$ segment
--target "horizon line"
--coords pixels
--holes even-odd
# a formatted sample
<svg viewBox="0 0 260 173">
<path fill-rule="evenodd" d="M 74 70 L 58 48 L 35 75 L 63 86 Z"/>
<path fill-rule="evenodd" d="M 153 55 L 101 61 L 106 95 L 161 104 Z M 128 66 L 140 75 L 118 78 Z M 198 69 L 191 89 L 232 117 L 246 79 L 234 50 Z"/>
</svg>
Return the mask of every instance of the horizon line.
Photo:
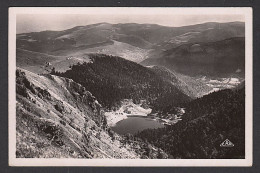
<svg viewBox="0 0 260 173">
<path fill-rule="evenodd" d="M 52 32 L 64 31 L 78 27 L 83 27 L 91 25 L 109 24 L 114 25 L 125 24 L 129 24 L 146 25 L 155 25 L 164 27 L 173 28 L 179 28 L 188 26 L 192 26 L 205 24 L 212 23 L 224 24 L 233 23 L 245 23 L 245 21 L 232 21 L 230 22 L 206 22 L 193 24 L 189 25 L 175 26 L 164 25 L 153 23 L 137 23 L 133 22 L 123 23 L 118 23 L 102 22 L 94 23 L 90 24 L 74 26 L 75 27 L 70 27 L 66 29 L 58 30 L 44 30 L 38 31 L 26 32 L 16 33 L 16 35 L 21 34 L 33 33 L 46 32 L 50 32 L 54 31 Z"/>
</svg>

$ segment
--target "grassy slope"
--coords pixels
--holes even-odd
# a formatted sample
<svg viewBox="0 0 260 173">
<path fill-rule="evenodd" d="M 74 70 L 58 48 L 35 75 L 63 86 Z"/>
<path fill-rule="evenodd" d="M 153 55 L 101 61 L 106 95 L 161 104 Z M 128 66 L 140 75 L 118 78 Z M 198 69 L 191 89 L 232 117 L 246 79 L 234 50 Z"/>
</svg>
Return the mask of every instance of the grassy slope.
<svg viewBox="0 0 260 173">
<path fill-rule="evenodd" d="M 81 63 L 84 62 L 88 62 L 89 60 L 87 55 L 85 56 L 80 56 L 78 57 L 66 55 L 58 56 L 51 55 L 43 53 L 35 52 L 22 49 L 18 48 L 16 54 L 16 63 L 17 67 L 19 67 L 25 69 L 34 73 L 41 74 L 50 73 L 53 67 L 58 71 L 63 72 L 64 72 L 69 69 L 70 66 L 79 62 Z"/>
<path fill-rule="evenodd" d="M 100 106 L 95 98 L 90 92 L 86 91 L 84 87 L 68 79 L 51 75 L 38 75 L 18 68 L 16 75 L 17 75 L 16 82 L 16 102 L 17 100 L 16 109 L 17 114 L 16 117 L 16 135 L 17 145 L 16 156 L 20 158 L 33 158 L 37 157 L 44 158 L 59 158 L 63 157 L 82 158 L 137 158 L 144 157 L 157 158 L 162 151 L 157 149 L 152 149 L 150 153 L 147 153 L 147 148 L 153 148 L 148 144 L 137 140 L 121 137 L 114 133 L 107 127 L 105 118 L 102 112 L 101 104 Z"/>
<path fill-rule="evenodd" d="M 140 62 L 147 58 L 148 58 L 149 50 L 148 50 L 133 46 L 129 44 L 116 41 L 113 40 L 111 44 L 108 44 L 100 45 L 96 47 L 85 47 L 85 46 L 75 49 L 76 48 L 72 49 L 59 50 L 51 53 L 57 55 L 76 56 L 81 57 L 91 53 L 99 53 L 106 54 L 123 57 L 124 58 L 128 60 L 136 62 Z"/>
</svg>

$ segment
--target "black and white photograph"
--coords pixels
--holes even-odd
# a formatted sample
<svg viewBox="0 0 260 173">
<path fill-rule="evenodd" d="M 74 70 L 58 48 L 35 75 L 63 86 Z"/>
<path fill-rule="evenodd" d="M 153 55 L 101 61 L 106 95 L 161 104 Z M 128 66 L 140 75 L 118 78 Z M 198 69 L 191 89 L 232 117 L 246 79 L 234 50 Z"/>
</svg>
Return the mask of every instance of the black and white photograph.
<svg viewBox="0 0 260 173">
<path fill-rule="evenodd" d="M 128 7 L 114 8 L 88 7 L 84 8 L 76 7 L 18 7 L 9 9 L 9 164 L 16 166 L 210 166 L 252 166 L 252 8 L 163 8 L 132 8 Z"/>
</svg>

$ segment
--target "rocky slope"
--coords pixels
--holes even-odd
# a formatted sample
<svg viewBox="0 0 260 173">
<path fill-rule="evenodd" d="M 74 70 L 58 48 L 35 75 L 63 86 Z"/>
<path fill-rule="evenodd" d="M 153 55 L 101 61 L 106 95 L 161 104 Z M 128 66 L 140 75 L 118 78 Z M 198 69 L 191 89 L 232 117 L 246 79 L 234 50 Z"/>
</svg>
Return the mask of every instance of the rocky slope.
<svg viewBox="0 0 260 173">
<path fill-rule="evenodd" d="M 168 156 L 161 150 L 130 135 L 123 137 L 119 136 L 109 129 L 101 106 L 93 95 L 82 86 L 69 79 L 48 74 L 44 75 L 38 75 L 22 69 L 18 68 L 16 72 L 16 152 L 16 157 L 21 158 L 111 158 L 167 158 Z"/>
</svg>

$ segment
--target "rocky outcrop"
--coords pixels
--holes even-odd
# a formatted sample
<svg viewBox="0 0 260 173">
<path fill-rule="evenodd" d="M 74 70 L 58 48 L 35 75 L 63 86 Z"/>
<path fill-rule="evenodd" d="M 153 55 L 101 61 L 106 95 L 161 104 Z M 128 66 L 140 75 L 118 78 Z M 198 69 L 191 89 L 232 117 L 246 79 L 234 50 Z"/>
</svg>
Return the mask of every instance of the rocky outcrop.
<svg viewBox="0 0 260 173">
<path fill-rule="evenodd" d="M 45 75 L 37 75 L 22 69 L 17 69 L 16 74 L 16 128 L 16 157 L 21 158 L 100 158 L 156 158 L 162 155 L 162 151 L 153 147 L 153 150 L 148 153 L 147 150 L 148 144 L 139 139 L 119 136 L 108 127 L 104 113 L 101 106 L 93 95 L 82 86 L 70 79 L 47 74 Z"/>
</svg>

